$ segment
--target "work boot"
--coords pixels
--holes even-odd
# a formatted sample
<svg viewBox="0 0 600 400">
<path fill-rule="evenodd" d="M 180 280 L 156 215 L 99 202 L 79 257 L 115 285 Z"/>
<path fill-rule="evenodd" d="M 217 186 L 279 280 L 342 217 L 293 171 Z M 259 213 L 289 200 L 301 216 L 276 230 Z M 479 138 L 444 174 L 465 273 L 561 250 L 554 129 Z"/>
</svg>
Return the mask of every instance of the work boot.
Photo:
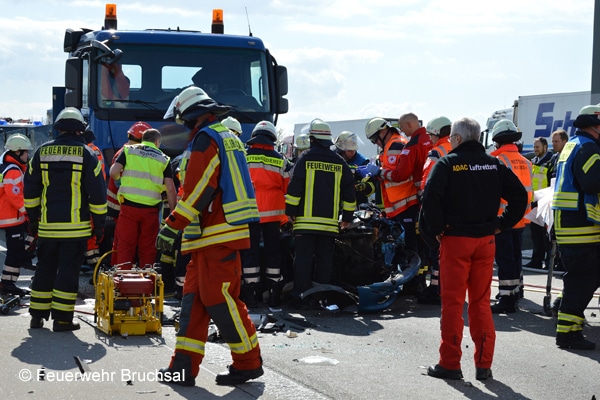
<svg viewBox="0 0 600 400">
<path fill-rule="evenodd" d="M 235 385 L 242 384 L 249 380 L 258 378 L 264 374 L 263 367 L 258 367 L 257 369 L 249 370 L 239 370 L 230 365 L 227 371 L 220 373 L 216 376 L 216 385 Z"/>
<path fill-rule="evenodd" d="M 436 378 L 457 380 L 463 379 L 463 375 L 461 369 L 452 370 L 441 367 L 438 363 L 437 365 L 428 367 L 427 372 L 428 375 Z"/>
<path fill-rule="evenodd" d="M 3 295 L 12 295 L 22 297 L 26 296 L 28 293 L 27 291 L 17 286 L 14 282 L 10 281 L 4 281 L 0 283 L 0 293 Z"/>
<path fill-rule="evenodd" d="M 268 305 L 271 312 L 282 312 L 281 303 L 281 298 L 282 290 L 285 282 L 281 281 L 277 282 L 271 281 L 269 291 Z"/>
<path fill-rule="evenodd" d="M 583 334 L 579 331 L 575 332 L 557 333 L 556 338 L 556 345 L 560 348 L 564 349 L 587 350 L 592 350 L 596 348 L 596 344 L 590 341 L 586 340 Z"/>
<path fill-rule="evenodd" d="M 44 323 L 44 319 L 43 317 L 31 316 L 30 327 L 32 329 L 39 329 L 43 327 Z"/>
<path fill-rule="evenodd" d="M 157 378 L 159 382 L 184 386 L 195 386 L 195 377 L 192 372 L 191 367 L 191 358 L 189 355 L 180 353 L 175 353 L 171 360 L 169 367 L 159 369 L 159 374 Z"/>
<path fill-rule="evenodd" d="M 54 319 L 53 326 L 53 331 L 56 332 L 74 331 L 80 329 L 80 326 L 78 322 L 69 321 L 55 320 Z"/>
<path fill-rule="evenodd" d="M 481 380 L 486 380 L 493 377 L 492 372 L 493 371 L 489 368 L 476 368 L 476 380 L 483 381 Z"/>
<path fill-rule="evenodd" d="M 517 302 L 516 297 L 513 293 L 513 295 L 501 295 L 497 303 L 491 306 L 491 310 L 493 314 L 504 313 L 515 313 L 517 310 Z"/>
<path fill-rule="evenodd" d="M 247 308 L 257 308 L 256 291 L 256 283 L 244 283 L 241 287 L 240 295 L 240 299 L 246 304 Z"/>
</svg>

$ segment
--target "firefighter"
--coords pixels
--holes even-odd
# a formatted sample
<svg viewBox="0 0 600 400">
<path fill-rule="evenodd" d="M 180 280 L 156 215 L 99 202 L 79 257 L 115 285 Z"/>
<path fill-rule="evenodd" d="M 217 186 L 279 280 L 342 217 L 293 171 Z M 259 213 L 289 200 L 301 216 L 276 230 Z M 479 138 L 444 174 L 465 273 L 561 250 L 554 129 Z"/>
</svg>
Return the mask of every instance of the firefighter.
<svg viewBox="0 0 600 400">
<path fill-rule="evenodd" d="M 23 192 L 23 180 L 29 154 L 33 150 L 30 140 L 24 135 L 16 133 L 6 138 L 5 151 L 1 156 L 0 175 L 0 229 L 4 229 L 6 242 L 6 256 L 3 267 L 0 285 L 1 294 L 25 295 L 27 292 L 16 285 L 22 267 L 31 260 L 26 248 L 25 238 L 26 234 L 27 218 L 25 211 Z"/>
<path fill-rule="evenodd" d="M 108 178 L 107 189 L 107 205 L 108 203 L 107 215 L 105 227 L 105 237 L 102 241 L 111 245 L 112 248 L 116 249 L 116 243 L 114 233 L 120 210 L 120 205 L 118 197 L 118 190 L 117 181 L 120 185 L 120 180 L 115 181 L 109 174 Z M 138 121 L 131 125 L 127 132 L 128 142 L 115 153 L 111 162 L 111 167 L 122 152 L 125 145 L 129 145 L 140 144 L 142 140 L 142 135 L 145 130 L 153 128 L 147 123 L 142 121 Z M 111 264 L 113 265 L 117 263 L 116 256 L 116 252 L 113 252 L 111 259 Z M 112 249 L 101 246 L 101 254 Z"/>
<path fill-rule="evenodd" d="M 363 177 L 358 167 L 365 166 L 369 163 L 369 159 L 368 159 L 358 151 L 359 142 L 360 140 L 355 133 L 347 131 L 342 131 L 335 140 L 336 151 L 346 162 L 351 168 L 355 179 L 356 199 L 357 205 L 368 203 L 368 199 L 375 191 L 375 187 L 376 181 L 370 177 Z"/>
<path fill-rule="evenodd" d="M 256 330 L 245 305 L 239 298 L 241 282 L 241 269 L 240 250 L 250 247 L 249 223 L 260 221 L 246 159 L 243 143 L 227 128 L 218 121 L 217 116 L 229 111 L 229 107 L 217 103 L 198 87 L 192 86 L 183 90 L 173 102 L 164 118 L 173 118 L 190 129 L 190 140 L 180 165 L 181 180 L 183 187 L 182 196 L 175 208 L 168 217 L 156 240 L 158 250 L 171 250 L 179 232 L 183 230 L 181 250 L 184 254 L 191 253 L 191 260 L 187 267 L 175 352 L 168 367 L 161 370 L 164 376 L 185 373 L 185 380 L 177 384 L 193 386 L 203 358 L 208 334 L 209 320 L 214 321 L 221 335 L 230 348 L 233 361 L 227 371 L 216 376 L 216 384 L 221 385 L 235 385 L 263 376 L 262 362 Z"/>
<path fill-rule="evenodd" d="M 450 136 L 453 150 L 438 161 L 430 173 L 426 183 L 419 220 L 421 234 L 431 248 L 440 246 L 441 299 L 441 340 L 438 363 L 427 370 L 429 376 L 446 379 L 462 379 L 461 361 L 464 324 L 463 317 L 465 298 L 468 292 L 468 325 L 475 347 L 474 358 L 477 380 L 485 380 L 492 377 L 492 366 L 496 334 L 489 302 L 493 273 L 494 247 L 494 233 L 509 229 L 522 218 L 527 205 L 527 194 L 517 177 L 497 159 L 486 154 L 484 147 L 479 142 L 480 126 L 474 119 L 463 118 L 453 123 Z M 496 214 L 501 197 L 507 200 L 507 206 L 500 217 Z"/>
<path fill-rule="evenodd" d="M 110 175 L 113 180 L 120 181 L 118 196 L 121 207 L 117 224 L 115 229 L 116 243 L 116 264 L 133 263 L 137 253 L 138 266 L 143 267 L 154 264 L 156 257 L 156 250 L 154 243 L 159 229 L 160 211 L 162 204 L 162 193 L 165 187 L 169 206 L 171 210 L 176 206 L 176 192 L 173 180 L 173 174 L 170 162 L 170 158 L 159 149 L 161 138 L 160 132 L 155 129 L 148 129 L 142 133 L 142 143 L 126 146 L 110 168 Z"/>
<path fill-rule="evenodd" d="M 522 236 L 525 226 L 531 221 L 523 217 L 512 229 L 501 232 L 496 235 L 496 249 L 495 258 L 498 268 L 499 290 L 497 303 L 491 306 L 492 313 L 513 313 L 517 311 L 517 301 L 520 295 L 520 283 L 522 268 Z M 532 187 L 532 167 L 530 161 L 520 154 L 515 142 L 519 141 L 522 135 L 512 121 L 506 120 L 500 120 L 494 126 L 492 132 L 492 139 L 496 144 L 497 149 L 490 154 L 496 157 L 518 177 L 528 194 L 529 207 L 533 198 Z M 498 215 L 502 215 L 507 202 L 503 200 L 500 204 Z"/>
<path fill-rule="evenodd" d="M 58 114 L 54 127 L 59 133 L 57 138 L 44 144 L 36 151 L 29 164 L 25 177 L 24 193 L 25 205 L 29 219 L 29 233 L 33 236 L 38 235 L 37 253 L 38 262 L 33 281 L 29 311 L 31 315 L 30 328 L 42 328 L 44 320 L 53 317 L 53 331 L 70 331 L 79 329 L 79 324 L 73 321 L 73 317 L 79 281 L 79 274 L 88 238 L 93 235 L 99 243 L 103 235 L 103 228 L 107 209 L 105 184 L 100 163 L 91 149 L 86 146 L 81 135 L 85 129 L 84 118 L 78 109 L 69 106 Z"/>
<path fill-rule="evenodd" d="M 248 141 L 247 158 L 249 170 L 255 192 L 260 218 L 259 222 L 250 223 L 250 248 L 242 252 L 242 272 L 243 282 L 240 296 L 249 308 L 256 307 L 257 294 L 261 294 L 265 288 L 260 288 L 261 275 L 265 277 L 266 288 L 269 292 L 268 306 L 272 312 L 280 311 L 281 294 L 284 283 L 281 273 L 280 224 L 285 214 L 285 196 L 289 181 L 288 165 L 284 157 L 276 151 L 274 147 L 277 139 L 275 126 L 270 122 L 261 120 L 254 128 L 251 137 Z M 262 247 L 263 271 L 261 271 L 261 238 L 263 243 Z"/>
<path fill-rule="evenodd" d="M 595 343 L 587 340 L 582 333 L 585 318 L 584 312 L 594 293 L 600 284 L 600 206 L 599 202 L 600 184 L 600 106 L 590 105 L 582 108 L 572 125 L 578 129 L 563 148 L 557 162 L 557 173 L 552 206 L 554 213 L 554 226 L 557 243 L 560 247 L 563 266 L 566 272 L 563 277 L 563 297 L 559 308 L 556 335 L 556 345 L 563 348 L 590 350 L 595 348 Z"/>
<path fill-rule="evenodd" d="M 298 161 L 294 168 L 286 196 L 286 213 L 292 221 L 295 244 L 294 277 L 294 286 L 292 292 L 292 305 L 303 306 L 301 294 L 312 287 L 311 280 L 330 285 L 333 277 L 333 259 L 335 240 L 340 228 L 346 229 L 352 220 L 355 207 L 355 198 L 354 179 L 349 166 L 330 147 L 332 143 L 330 125 L 319 119 L 314 119 L 309 126 L 310 148 Z M 341 212 L 341 223 L 337 222 Z"/>
<path fill-rule="evenodd" d="M 452 149 L 449 138 L 452 123 L 446 116 L 440 116 L 429 121 L 426 126 L 426 131 L 430 138 L 433 147 L 429 152 L 423 168 L 423 177 L 421 183 L 421 191 L 424 190 L 427 178 L 436 162 L 442 157 L 446 156 Z M 437 245 L 435 248 L 429 248 L 428 255 L 426 260 L 430 271 L 430 285 L 421 292 L 417 294 L 417 302 L 421 304 L 432 304 L 437 305 L 441 304 L 439 292 L 439 249 Z"/>
</svg>

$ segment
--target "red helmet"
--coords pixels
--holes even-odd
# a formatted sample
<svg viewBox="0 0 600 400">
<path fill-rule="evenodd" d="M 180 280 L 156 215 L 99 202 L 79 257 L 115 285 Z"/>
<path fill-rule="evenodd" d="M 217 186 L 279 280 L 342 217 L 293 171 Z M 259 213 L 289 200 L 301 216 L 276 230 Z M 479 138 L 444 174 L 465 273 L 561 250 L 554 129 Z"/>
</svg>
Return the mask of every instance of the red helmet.
<svg viewBox="0 0 600 400">
<path fill-rule="evenodd" d="M 139 122 L 134 123 L 129 129 L 127 133 L 130 136 L 136 139 L 141 141 L 143 132 L 147 130 L 152 128 L 148 123 L 141 121 L 137 121 Z"/>
</svg>

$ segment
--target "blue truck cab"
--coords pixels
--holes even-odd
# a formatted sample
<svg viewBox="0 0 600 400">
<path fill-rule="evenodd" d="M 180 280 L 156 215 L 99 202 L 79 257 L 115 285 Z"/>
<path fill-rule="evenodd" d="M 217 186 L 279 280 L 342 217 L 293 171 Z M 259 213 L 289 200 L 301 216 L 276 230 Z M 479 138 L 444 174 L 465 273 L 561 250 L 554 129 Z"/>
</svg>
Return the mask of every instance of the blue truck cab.
<svg viewBox="0 0 600 400">
<path fill-rule="evenodd" d="M 193 85 L 203 88 L 215 101 L 232 106 L 230 111 L 222 117 L 232 116 L 242 123 L 244 142 L 248 139 L 255 124 L 263 119 L 277 123 L 277 115 L 288 112 L 287 89 L 287 68 L 278 64 L 259 38 L 224 34 L 222 10 L 213 10 L 212 33 L 174 29 L 151 29 L 140 31 L 117 30 L 116 5 L 107 3 L 104 27 L 100 30 L 82 29 L 66 29 L 63 50 L 68 53 L 65 71 L 65 88 L 53 88 L 53 112 L 55 117 L 61 109 L 68 106 L 79 108 L 96 136 L 95 144 L 103 151 L 105 160 L 111 160 L 113 155 L 127 140 L 127 130 L 135 121 L 145 121 L 162 132 L 162 149 L 168 154 L 174 156 L 182 152 L 188 139 L 188 131 L 185 127 L 163 118 L 173 99 L 186 87 Z"/>
</svg>

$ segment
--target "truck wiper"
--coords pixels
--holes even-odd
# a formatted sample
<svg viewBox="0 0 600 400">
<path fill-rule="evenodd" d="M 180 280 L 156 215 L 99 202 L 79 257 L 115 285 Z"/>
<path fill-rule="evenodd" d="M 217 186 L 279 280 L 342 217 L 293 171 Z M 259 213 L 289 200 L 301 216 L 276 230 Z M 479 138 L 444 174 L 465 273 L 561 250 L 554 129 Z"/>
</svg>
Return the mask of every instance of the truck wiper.
<svg viewBox="0 0 600 400">
<path fill-rule="evenodd" d="M 140 104 L 147 107 L 147 108 L 158 111 L 162 111 L 156 107 L 153 105 L 158 103 L 154 102 L 150 102 L 142 100 L 136 100 L 118 99 L 115 99 L 111 100 L 105 100 L 103 101 L 112 102 L 127 103 Z"/>
</svg>

